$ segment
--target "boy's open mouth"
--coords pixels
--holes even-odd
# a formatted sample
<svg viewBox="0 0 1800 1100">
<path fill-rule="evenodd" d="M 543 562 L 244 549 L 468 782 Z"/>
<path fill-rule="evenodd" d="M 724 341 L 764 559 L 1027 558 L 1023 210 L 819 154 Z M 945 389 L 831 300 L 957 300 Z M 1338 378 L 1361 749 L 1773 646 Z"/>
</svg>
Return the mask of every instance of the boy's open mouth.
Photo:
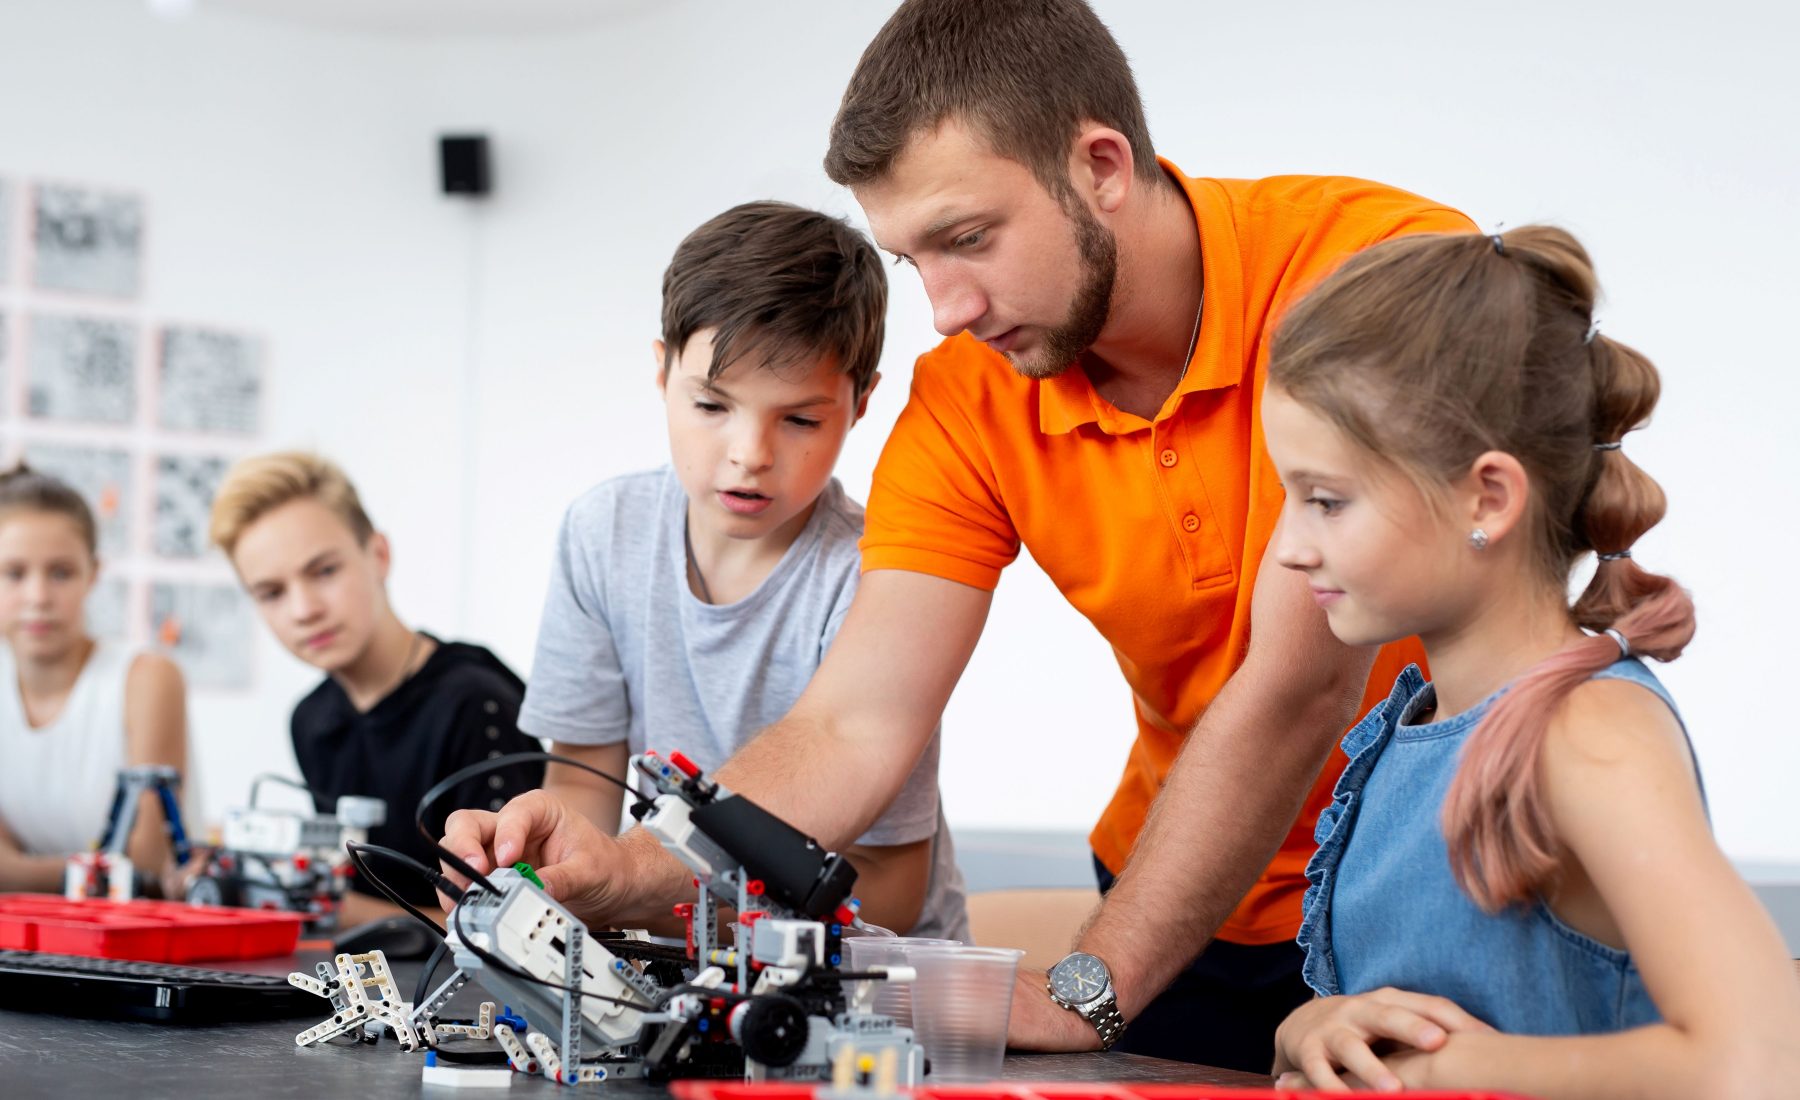
<svg viewBox="0 0 1800 1100">
<path fill-rule="evenodd" d="M 733 489 L 719 491 L 718 497 L 723 507 L 733 513 L 743 516 L 751 516 L 760 514 L 772 505 L 772 500 L 769 496 L 753 490 Z"/>
</svg>

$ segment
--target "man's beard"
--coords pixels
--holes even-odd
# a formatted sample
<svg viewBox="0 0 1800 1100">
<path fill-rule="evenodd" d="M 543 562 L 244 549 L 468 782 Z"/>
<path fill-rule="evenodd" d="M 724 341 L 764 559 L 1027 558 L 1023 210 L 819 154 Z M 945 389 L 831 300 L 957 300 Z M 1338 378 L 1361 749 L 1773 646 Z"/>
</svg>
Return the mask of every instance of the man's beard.
<svg viewBox="0 0 1800 1100">
<path fill-rule="evenodd" d="M 1098 339 L 1110 315 L 1117 274 L 1116 238 L 1082 206 L 1072 203 L 1070 216 L 1075 228 L 1082 280 L 1065 321 L 1049 332 L 1036 352 L 1023 355 L 1007 355 L 1017 374 L 1036 380 L 1053 378 L 1064 371 Z"/>
</svg>

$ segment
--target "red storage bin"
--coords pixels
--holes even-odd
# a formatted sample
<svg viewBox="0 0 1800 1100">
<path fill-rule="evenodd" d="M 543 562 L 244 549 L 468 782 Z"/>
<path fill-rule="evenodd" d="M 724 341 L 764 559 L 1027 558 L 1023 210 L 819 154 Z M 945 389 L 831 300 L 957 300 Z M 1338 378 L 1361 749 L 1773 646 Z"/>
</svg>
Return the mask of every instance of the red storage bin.
<svg viewBox="0 0 1800 1100">
<path fill-rule="evenodd" d="M 56 895 L 0 895 L 0 947 L 63 954 L 159 962 L 184 963 L 215 959 L 246 959 L 292 954 L 306 918 L 299 913 L 187 905 L 179 902 L 145 900 L 118 902 L 102 899 L 67 900 Z"/>
<path fill-rule="evenodd" d="M 1250 1089 L 1200 1085 L 1130 1085 L 1078 1082 L 1035 1083 L 1000 1082 L 989 1085 L 948 1085 L 904 1090 L 915 1100 L 1308 1100 L 1329 1095 L 1321 1092 L 1264 1088 Z M 670 1094 L 678 1100 L 813 1100 L 816 1090 L 829 1086 L 802 1084 L 750 1084 L 704 1080 L 680 1080 L 669 1083 Z M 1478 1092 L 1407 1091 L 1407 1100 L 1524 1100 L 1509 1094 Z"/>
</svg>

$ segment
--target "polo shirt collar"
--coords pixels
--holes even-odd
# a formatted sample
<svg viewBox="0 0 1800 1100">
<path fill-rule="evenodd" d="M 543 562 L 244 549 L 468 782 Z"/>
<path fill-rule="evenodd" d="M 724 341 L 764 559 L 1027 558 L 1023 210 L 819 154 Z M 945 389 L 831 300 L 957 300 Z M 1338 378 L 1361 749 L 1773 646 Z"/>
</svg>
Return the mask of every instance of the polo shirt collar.
<svg viewBox="0 0 1800 1100">
<path fill-rule="evenodd" d="M 1200 233 L 1204 283 L 1202 324 L 1186 374 L 1158 414 L 1157 421 L 1172 415 L 1187 394 L 1236 386 L 1242 379 L 1244 364 L 1241 349 L 1241 287 L 1234 276 L 1241 270 L 1230 218 L 1217 191 L 1204 180 L 1187 177 L 1172 162 L 1159 157 L 1159 165 L 1183 188 Z M 1090 422 L 1108 434 L 1124 434 L 1150 426 L 1151 422 L 1113 407 L 1096 392 L 1080 364 L 1039 384 L 1039 429 L 1045 434 L 1066 434 Z"/>
</svg>

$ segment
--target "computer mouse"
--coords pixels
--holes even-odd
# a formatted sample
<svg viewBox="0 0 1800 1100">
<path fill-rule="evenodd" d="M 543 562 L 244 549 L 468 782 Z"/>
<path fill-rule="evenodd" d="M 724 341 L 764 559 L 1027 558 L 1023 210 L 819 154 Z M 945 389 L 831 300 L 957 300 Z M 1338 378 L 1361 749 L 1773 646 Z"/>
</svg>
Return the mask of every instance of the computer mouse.
<svg viewBox="0 0 1800 1100">
<path fill-rule="evenodd" d="M 440 941 L 431 929 L 411 916 L 393 915 L 342 930 L 332 939 L 333 953 L 361 954 L 380 949 L 389 961 L 425 959 Z"/>
</svg>

